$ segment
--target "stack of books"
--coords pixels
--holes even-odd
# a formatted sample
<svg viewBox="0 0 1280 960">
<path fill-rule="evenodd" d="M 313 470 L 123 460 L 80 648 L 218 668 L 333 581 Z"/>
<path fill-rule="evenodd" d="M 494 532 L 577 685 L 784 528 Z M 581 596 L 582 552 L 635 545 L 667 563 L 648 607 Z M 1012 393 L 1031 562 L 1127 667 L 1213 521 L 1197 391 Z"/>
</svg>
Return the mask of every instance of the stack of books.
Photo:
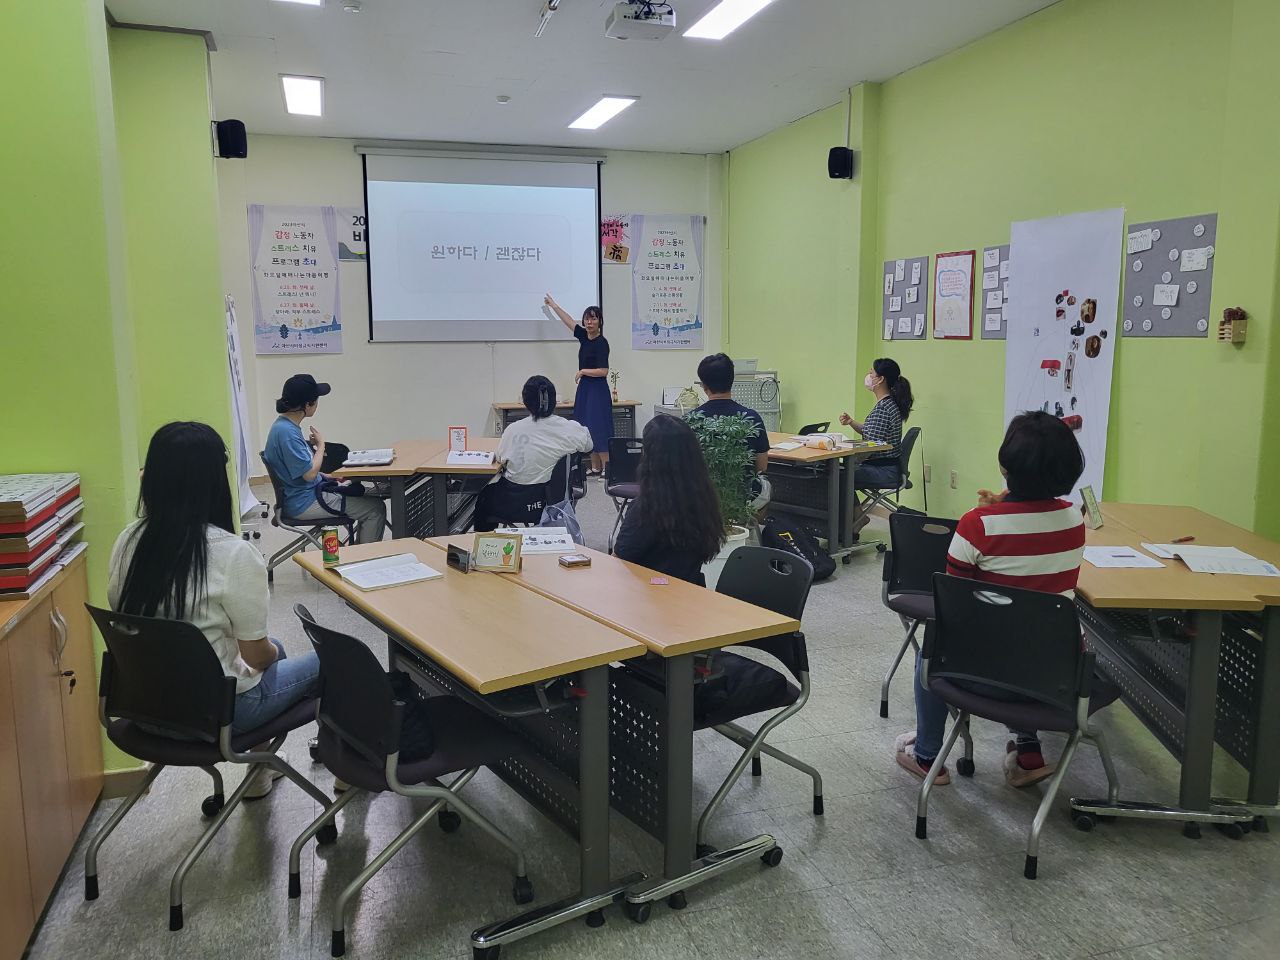
<svg viewBox="0 0 1280 960">
<path fill-rule="evenodd" d="M 32 595 L 87 546 L 80 538 L 85 524 L 80 520 L 84 505 L 80 493 L 80 476 L 73 473 L 0 475 L 0 600 L 13 598 L 22 599 Z"/>
</svg>

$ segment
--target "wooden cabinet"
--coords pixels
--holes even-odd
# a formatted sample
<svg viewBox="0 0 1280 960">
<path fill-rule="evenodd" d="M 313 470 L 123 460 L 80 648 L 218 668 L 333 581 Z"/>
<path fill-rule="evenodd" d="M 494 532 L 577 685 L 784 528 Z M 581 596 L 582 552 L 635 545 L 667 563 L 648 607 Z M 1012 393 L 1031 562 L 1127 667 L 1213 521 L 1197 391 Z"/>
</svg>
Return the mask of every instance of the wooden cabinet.
<svg viewBox="0 0 1280 960">
<path fill-rule="evenodd" d="M 103 781 L 100 727 L 98 723 L 92 625 L 84 606 L 87 590 L 84 560 L 79 560 L 57 576 L 48 591 L 7 616 L 0 605 L 0 866 L 0 960 L 15 960 L 22 954 L 36 918 L 40 916 L 76 840 L 98 797 Z"/>
</svg>

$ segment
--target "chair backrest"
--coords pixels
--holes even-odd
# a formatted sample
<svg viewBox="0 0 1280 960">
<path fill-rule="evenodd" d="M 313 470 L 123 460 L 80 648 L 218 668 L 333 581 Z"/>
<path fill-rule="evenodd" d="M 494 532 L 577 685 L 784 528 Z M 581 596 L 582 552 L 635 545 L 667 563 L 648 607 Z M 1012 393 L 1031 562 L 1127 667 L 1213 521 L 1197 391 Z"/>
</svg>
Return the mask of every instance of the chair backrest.
<svg viewBox="0 0 1280 960">
<path fill-rule="evenodd" d="M 829 431 L 830 427 L 830 421 L 808 424 L 800 428 L 796 435 L 801 436 L 806 436 L 817 433 L 825 433 Z"/>
<path fill-rule="evenodd" d="M 1063 595 L 1008 587 L 941 574 L 934 575 L 936 619 L 927 631 L 922 655 L 929 660 L 929 677 L 982 682 L 1074 713 L 1078 696 L 1088 696 L 1093 669 L 1093 655 L 1084 651 L 1078 617 L 1073 600 Z"/>
<path fill-rule="evenodd" d="M 727 559 L 716 585 L 717 592 L 798 620 L 802 619 L 813 577 L 813 568 L 804 558 L 790 552 L 761 546 L 743 546 L 734 550 Z M 776 657 L 795 675 L 809 671 L 803 634 L 797 632 L 741 644 L 758 648 Z"/>
<path fill-rule="evenodd" d="M 373 652 L 360 640 L 318 624 L 304 604 L 296 604 L 294 609 L 320 661 L 320 695 L 318 721 L 341 739 L 346 746 L 363 756 L 381 769 L 388 755 L 398 752 L 403 705 L 397 701 L 389 678 Z"/>
<path fill-rule="evenodd" d="M 903 488 L 910 488 L 909 478 L 910 472 L 909 466 L 914 447 L 921 433 L 921 428 L 916 426 L 909 429 L 903 437 L 900 446 L 899 458 L 900 482 Z"/>
<path fill-rule="evenodd" d="M 933 592 L 933 576 L 946 570 L 948 550 L 958 523 L 955 519 L 930 517 L 912 512 L 899 511 L 889 514 L 890 547 L 885 556 L 885 578 L 887 593 L 894 594 L 906 592 L 929 593 Z"/>
<path fill-rule="evenodd" d="M 99 690 L 107 717 L 125 719 L 165 729 L 186 738 L 216 743 L 220 729 L 233 721 L 236 691 L 236 678 L 226 676 L 215 652 L 205 635 L 190 622 L 119 613 L 85 604 L 105 642 Z"/>
<path fill-rule="evenodd" d="M 283 485 L 281 480 L 268 461 L 265 452 L 260 452 L 260 458 L 265 468 L 273 490 L 275 512 L 279 515 L 283 513 L 285 500 Z"/>
<path fill-rule="evenodd" d="M 574 458 L 581 454 L 569 454 L 559 460 L 554 468 L 551 476 L 546 485 L 545 501 L 548 505 L 558 503 L 571 498 L 574 492 L 570 482 L 573 470 Z"/>
<path fill-rule="evenodd" d="M 609 461 L 607 465 L 607 484 L 623 483 L 633 483 L 637 481 L 639 464 L 643 453 L 642 439 L 613 437 L 609 442 Z"/>
</svg>

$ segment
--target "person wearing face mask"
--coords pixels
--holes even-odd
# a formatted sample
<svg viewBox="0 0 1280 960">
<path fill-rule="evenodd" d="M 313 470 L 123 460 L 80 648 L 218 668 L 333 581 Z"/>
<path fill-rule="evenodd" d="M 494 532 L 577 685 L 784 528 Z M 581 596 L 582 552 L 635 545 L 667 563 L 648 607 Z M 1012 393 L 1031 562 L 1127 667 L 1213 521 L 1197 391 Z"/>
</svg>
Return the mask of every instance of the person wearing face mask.
<svg viewBox="0 0 1280 960">
<path fill-rule="evenodd" d="M 611 393 L 606 382 L 609 371 L 609 344 L 603 333 L 603 319 L 601 306 L 589 306 L 583 311 L 581 324 L 575 322 L 570 314 L 558 305 L 548 293 L 544 299 L 545 305 L 555 313 L 579 342 L 578 372 L 576 377 L 577 389 L 575 397 L 573 418 L 589 429 L 593 442 L 590 475 L 601 476 L 609 459 L 608 448 L 613 435 L 613 410 Z"/>
<path fill-rule="evenodd" d="M 841 414 L 840 423 L 850 427 L 866 440 L 891 444 L 890 450 L 864 461 L 857 466 L 854 479 L 854 489 L 896 487 L 900 481 L 899 452 L 902 439 L 902 425 L 909 417 L 913 404 L 913 398 L 909 381 L 902 375 L 898 364 L 888 357 L 873 360 L 872 368 L 864 378 L 864 387 L 875 395 L 876 402 L 864 421 L 858 422 L 846 412 Z M 865 526 L 869 519 L 861 503 L 855 499 L 857 514 L 855 521 L 855 531 Z"/>
</svg>

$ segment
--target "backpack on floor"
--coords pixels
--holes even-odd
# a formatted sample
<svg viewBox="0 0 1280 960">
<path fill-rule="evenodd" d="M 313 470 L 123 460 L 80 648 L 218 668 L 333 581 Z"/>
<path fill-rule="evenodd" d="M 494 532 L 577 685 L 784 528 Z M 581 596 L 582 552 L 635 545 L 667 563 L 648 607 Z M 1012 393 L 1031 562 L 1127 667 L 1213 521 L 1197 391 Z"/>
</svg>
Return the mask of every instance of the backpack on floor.
<svg viewBox="0 0 1280 960">
<path fill-rule="evenodd" d="M 788 520 L 776 517 L 769 517 L 764 524 L 760 538 L 761 545 L 783 550 L 804 558 L 810 563 L 814 571 L 813 582 L 823 581 L 833 575 L 836 569 L 836 562 L 821 549 L 811 534 L 802 527 Z"/>
</svg>

